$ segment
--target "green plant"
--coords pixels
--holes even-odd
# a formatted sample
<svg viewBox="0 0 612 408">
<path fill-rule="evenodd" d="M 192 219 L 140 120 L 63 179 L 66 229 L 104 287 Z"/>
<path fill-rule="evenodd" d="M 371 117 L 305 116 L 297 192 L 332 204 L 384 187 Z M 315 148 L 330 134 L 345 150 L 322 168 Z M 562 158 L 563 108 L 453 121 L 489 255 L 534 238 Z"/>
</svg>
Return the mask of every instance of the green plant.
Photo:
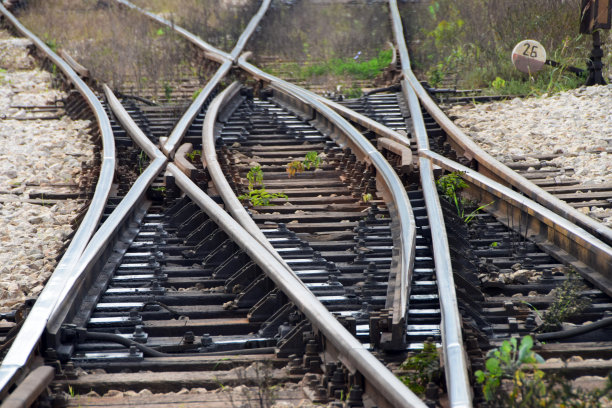
<svg viewBox="0 0 612 408">
<path fill-rule="evenodd" d="M 141 151 L 138 156 L 138 167 L 139 175 L 142 174 L 147 158 L 146 153 L 143 151 Z"/>
<path fill-rule="evenodd" d="M 484 204 L 480 206 L 466 215 L 465 216 L 464 211 L 463 208 L 460 215 L 465 223 L 468 224 L 473 220 L 480 211 L 481 210 L 493 204 L 493 202 L 489 202 L 491 203 Z"/>
<path fill-rule="evenodd" d="M 435 343 L 429 340 L 424 343 L 424 348 L 420 351 L 416 353 L 411 353 L 407 359 L 399 368 L 410 372 L 406 375 L 400 376 L 400 380 L 414 392 L 420 395 L 424 395 L 427 384 L 438 377 L 440 373 L 439 357 Z"/>
<path fill-rule="evenodd" d="M 464 188 L 468 187 L 467 183 L 462 179 L 462 172 L 453 172 L 440 177 L 436 182 L 436 185 L 439 192 L 448 200 L 455 205 L 459 216 L 461 215 L 462 209 L 461 201 L 459 197 L 459 192 Z"/>
<path fill-rule="evenodd" d="M 363 193 L 362 196 L 362 201 L 365 203 L 367 203 L 371 201 L 373 197 L 371 193 Z"/>
<path fill-rule="evenodd" d="M 244 200 L 248 199 L 253 206 L 272 206 L 271 200 L 275 199 L 282 198 L 288 199 L 288 196 L 283 193 L 270 193 L 263 188 L 261 189 L 250 190 L 247 194 L 239 195 L 237 199 Z"/>
<path fill-rule="evenodd" d="M 496 241 L 492 242 L 489 246 L 492 248 L 498 247 L 499 246 L 499 242 Z"/>
<path fill-rule="evenodd" d="M 169 83 L 165 82 L 163 86 L 164 86 L 164 94 L 167 101 L 169 101 L 171 98 L 173 92 L 173 88 Z"/>
<path fill-rule="evenodd" d="M 195 149 L 190 152 L 186 154 L 186 158 L 187 156 L 191 161 L 195 161 L 196 157 L 201 156 L 202 153 L 201 150 Z"/>
<path fill-rule="evenodd" d="M 196 100 L 200 93 L 201 93 L 202 89 L 197 89 L 192 95 L 192 100 Z"/>
<path fill-rule="evenodd" d="M 506 87 L 506 81 L 498 76 L 495 79 L 491 84 L 492 88 L 498 91 Z"/>
<path fill-rule="evenodd" d="M 479 370 L 474 373 L 478 383 L 483 385 L 483 392 L 486 400 L 501 402 L 508 404 L 516 402 L 519 397 L 522 403 L 532 404 L 546 397 L 546 386 L 542 380 L 544 375 L 542 371 L 535 368 L 535 364 L 544 362 L 542 357 L 532 351 L 533 343 L 531 336 L 524 336 L 519 345 L 516 338 L 503 341 L 501 347 L 491 350 L 485 363 L 486 371 Z M 522 364 L 530 364 L 534 374 L 528 378 Z M 501 384 L 504 379 L 510 380 L 512 385 L 511 391 L 507 391 Z M 542 406 L 538 405 L 519 405 L 525 407 Z"/>
<path fill-rule="evenodd" d="M 305 154 L 305 157 L 303 161 L 295 160 L 287 164 L 286 172 L 288 173 L 288 177 L 290 178 L 301 172 L 305 170 L 316 169 L 321 165 L 322 161 L 321 155 L 315 151 L 310 151 Z"/>
<path fill-rule="evenodd" d="M 263 181 L 263 172 L 260 166 L 257 165 L 250 168 L 250 169 L 246 176 L 248 181 L 248 187 L 249 191 L 254 189 L 252 188 L 257 184 L 261 185 L 263 189 L 264 188 Z"/>
<path fill-rule="evenodd" d="M 543 315 L 543 323 L 537 330 L 544 332 L 554 331 L 558 330 L 561 324 L 574 316 L 579 314 L 591 305 L 591 299 L 581 294 L 587 289 L 582 279 L 574 270 L 570 270 L 567 275 L 567 279 L 559 287 L 555 289 L 553 302 Z"/>
<path fill-rule="evenodd" d="M 574 387 L 566 380 L 555 375 L 545 377 L 545 373 L 537 368 L 537 364 L 544 362 L 543 358 L 532 350 L 533 342 L 531 336 L 526 336 L 521 339 L 519 346 L 516 338 L 504 341 L 500 347 L 489 352 L 485 371 L 479 370 L 474 373 L 477 383 L 481 384 L 487 407 L 515 407 L 524 408 L 541 407 L 545 408 L 562 407 L 590 408 L 601 407 L 601 397 L 609 396 L 612 389 L 612 373 L 609 374 L 604 388 L 587 391 Z"/>
<path fill-rule="evenodd" d="M 303 162 L 304 166 L 307 170 L 309 170 L 314 167 L 314 169 L 318 168 L 322 162 L 322 160 L 319 154 L 315 151 L 310 151 L 306 153 L 305 158 Z"/>
</svg>

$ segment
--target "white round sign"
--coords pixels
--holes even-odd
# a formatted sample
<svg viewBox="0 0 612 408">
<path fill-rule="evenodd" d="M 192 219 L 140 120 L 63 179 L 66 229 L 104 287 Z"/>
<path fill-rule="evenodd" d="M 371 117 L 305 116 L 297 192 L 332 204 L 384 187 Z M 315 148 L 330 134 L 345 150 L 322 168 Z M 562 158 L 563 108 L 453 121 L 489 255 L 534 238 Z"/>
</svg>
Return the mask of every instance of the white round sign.
<svg viewBox="0 0 612 408">
<path fill-rule="evenodd" d="M 546 61 L 546 52 L 543 46 L 538 41 L 532 40 L 525 40 L 518 43 L 512 51 L 512 62 L 519 71 L 530 74 L 539 71 L 544 65 Z"/>
</svg>

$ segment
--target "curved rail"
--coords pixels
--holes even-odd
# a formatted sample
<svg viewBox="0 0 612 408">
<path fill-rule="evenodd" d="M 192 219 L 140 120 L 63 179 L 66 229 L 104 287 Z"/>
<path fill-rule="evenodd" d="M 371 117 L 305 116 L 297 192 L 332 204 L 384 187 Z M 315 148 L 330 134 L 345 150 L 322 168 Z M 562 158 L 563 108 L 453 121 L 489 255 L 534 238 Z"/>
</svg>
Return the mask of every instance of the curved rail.
<svg viewBox="0 0 612 408">
<path fill-rule="evenodd" d="M 238 222 L 247 231 L 262 245 L 289 269 L 290 269 L 275 250 L 247 212 L 232 190 L 218 161 L 215 146 L 214 130 L 218 113 L 222 107 L 236 95 L 240 88 L 239 82 L 234 82 L 214 99 L 210 106 L 204 121 L 202 131 L 202 164 L 208 171 L 210 176 L 223 200 L 226 209 Z"/>
<path fill-rule="evenodd" d="M 492 177 L 505 184 L 509 184 L 517 189 L 530 198 L 565 218 L 570 220 L 608 244 L 612 242 L 612 229 L 580 212 L 568 204 L 539 187 L 494 158 L 481 148 L 445 115 L 433 100 L 407 65 L 403 70 L 405 80 L 416 94 L 422 105 L 442 128 L 459 148 L 463 150 L 463 155 L 469 159 L 477 161 L 479 169 L 485 169 Z M 400 47 L 400 55 L 402 63 L 408 60 L 407 48 Z M 396 33 L 402 33 L 401 28 L 401 21 L 398 14 L 397 23 L 400 27 Z M 390 0 L 393 4 L 396 0 Z"/>
<path fill-rule="evenodd" d="M 339 115 L 321 103 L 318 98 L 314 98 L 300 88 L 265 73 L 247 62 L 243 56 L 236 61 L 241 68 L 257 77 L 273 83 L 282 91 L 301 99 L 313 106 L 340 129 L 343 134 L 348 135 L 349 142 L 353 144 L 356 150 L 371 160 L 382 176 L 382 185 L 390 187 L 383 188 L 387 195 L 395 204 L 400 226 L 401 253 L 399 265 L 399 270 L 396 281 L 401 283 L 396 297 L 402 305 L 407 305 L 409 293 L 409 284 L 412 274 L 412 267 L 414 259 L 414 248 L 416 244 L 416 235 L 413 216 L 405 190 L 394 171 L 390 167 L 382 155 L 355 129 Z M 205 51 L 217 51 L 217 56 L 222 57 L 223 53 L 190 33 L 166 20 L 133 5 L 126 0 L 116 0 L 142 12 L 151 18 L 177 31 L 196 46 L 201 47 L 206 43 Z M 270 4 L 270 0 L 264 0 L 259 11 L 249 24 L 248 29 L 254 30 Z M 394 308 L 393 323 L 397 326 L 406 322 L 407 311 L 405 307 Z M 247 38 L 244 34 L 232 52 L 232 55 L 238 55 L 239 47 L 243 47 Z M 178 146 L 179 137 L 173 144 L 173 149 Z"/>
<path fill-rule="evenodd" d="M 397 327 L 407 322 L 407 305 L 415 253 L 416 235 L 414 218 L 406 191 L 397 174 L 378 150 L 358 131 L 336 112 L 300 88 L 264 72 L 246 61 L 246 56 L 242 55 L 238 61 L 238 66 L 255 77 L 270 83 L 272 87 L 310 106 L 320 115 L 320 119 L 335 128 L 333 134 L 338 145 L 349 144 L 355 154 L 359 154 L 374 165 L 377 170 L 377 186 L 383 193 L 386 199 L 392 203 L 390 210 L 398 224 L 400 233 L 399 238 L 400 251 L 398 267 L 396 274 L 397 289 L 393 311 L 393 324 Z M 405 330 L 402 330 L 402 334 L 396 333 L 393 340 L 397 345 L 401 340 L 397 336 L 405 336 Z"/>
<path fill-rule="evenodd" d="M 326 338 L 338 351 L 341 360 L 346 366 L 358 371 L 365 377 L 371 387 L 367 388 L 372 392 L 376 391 L 381 399 L 388 402 L 391 406 L 424 407 L 425 405 L 355 339 L 284 264 L 272 253 L 198 187 L 173 163 L 169 163 L 166 168 L 174 177 L 177 185 L 218 225 L 227 233 L 230 238 L 246 251 L 249 255 L 323 334 Z M 107 96 L 114 113 L 121 120 L 124 127 L 144 151 L 160 156 L 161 152 L 145 137 L 107 87 Z M 210 116 L 216 117 L 217 105 L 221 106 L 238 88 L 233 84 L 216 98 L 210 106 Z M 107 229 L 118 228 L 119 215 Z M 161 157 L 155 161 L 165 159 Z"/>
<path fill-rule="evenodd" d="M 115 148 L 113 135 L 110 122 L 100 102 L 89 88 L 70 67 L 66 62 L 57 55 L 38 38 L 18 21 L 4 6 L 0 3 L 0 13 L 9 22 L 23 35 L 31 40 L 64 74 L 85 99 L 91 108 L 98 122 L 103 148 L 101 169 L 97 185 L 89 208 L 64 255 L 37 300 L 0 367 L 0 398 L 4 396 L 9 388 L 24 370 L 42 335 L 45 325 L 58 298 L 58 293 L 62 292 L 65 285 L 75 269 L 84 250 L 100 220 L 111 186 L 114 175 L 115 161 Z"/>
<path fill-rule="evenodd" d="M 325 337 L 338 351 L 340 360 L 352 371 L 357 371 L 363 375 L 371 387 L 366 387 L 366 392 L 377 392 L 379 396 L 385 399 L 389 406 L 400 407 L 423 407 L 427 406 L 406 387 L 377 359 L 360 344 L 327 310 L 301 282 L 292 274 L 254 238 L 241 227 L 229 214 L 224 211 L 209 197 L 196 186 L 173 164 L 169 164 L 168 169 L 175 176 L 177 184 L 213 220 L 240 246 L 245 250 L 292 301 L 309 320 L 315 324 Z"/>
<path fill-rule="evenodd" d="M 433 240 L 434 256 L 441 308 L 443 346 L 447 387 L 451 407 L 472 407 L 472 396 L 469 381 L 467 357 L 463 345 L 461 326 L 461 318 L 458 308 L 449 249 L 446 235 L 445 226 L 433 176 L 433 165 L 429 159 L 421 157 L 419 161 L 421 178 Z M 426 130 L 418 99 L 406 79 L 412 75 L 409 57 L 403 34 L 403 28 L 396 0 L 390 0 L 389 5 L 393 30 L 399 51 L 403 74 L 402 89 L 410 110 L 419 153 L 429 150 Z"/>
</svg>

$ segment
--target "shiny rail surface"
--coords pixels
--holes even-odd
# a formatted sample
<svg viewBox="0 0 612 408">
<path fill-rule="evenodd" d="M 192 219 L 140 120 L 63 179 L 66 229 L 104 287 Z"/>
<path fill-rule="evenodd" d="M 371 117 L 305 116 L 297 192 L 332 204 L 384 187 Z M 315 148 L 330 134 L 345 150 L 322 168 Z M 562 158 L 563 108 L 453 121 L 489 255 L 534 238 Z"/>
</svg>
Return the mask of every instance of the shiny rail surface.
<svg viewBox="0 0 612 408">
<path fill-rule="evenodd" d="M 394 327 L 392 343 L 398 346 L 402 336 L 405 338 L 405 328 L 407 317 L 407 304 L 412 276 L 415 252 L 416 238 L 414 216 L 405 190 L 396 173 L 379 151 L 358 131 L 340 115 L 320 101 L 298 87 L 264 72 L 246 61 L 247 56 L 243 56 L 237 61 L 240 67 L 255 77 L 270 83 L 273 89 L 277 89 L 288 96 L 292 105 L 306 104 L 317 112 L 317 120 L 326 122 L 325 125 L 332 127 L 332 138 L 341 146 L 348 145 L 354 153 L 372 162 L 377 170 L 377 186 L 394 208 L 390 208 L 392 218 L 398 221 L 400 235 L 399 244 L 400 252 L 398 264 L 399 270 L 395 271 L 397 284 L 394 298 L 393 323 Z"/>
<path fill-rule="evenodd" d="M 249 39 L 257 27 L 270 5 L 271 0 L 263 0 L 258 11 L 252 18 L 247 26 L 240 36 L 235 46 L 229 54 L 212 46 L 197 36 L 178 26 L 172 22 L 157 15 L 141 8 L 126 0 L 116 0 L 117 2 L 146 16 L 156 22 L 171 28 L 185 39 L 204 51 L 206 58 L 221 64 L 211 80 L 206 85 L 173 130 L 165 144 L 163 145 L 162 150 L 165 154 L 172 158 L 181 141 L 189 125 L 194 119 L 200 111 L 205 102 L 220 82 L 229 72 L 237 56 L 241 53 Z"/>
<path fill-rule="evenodd" d="M 89 208 L 66 251 L 44 289 L 39 296 L 28 317 L 3 361 L 0 367 L 0 398 L 4 397 L 7 391 L 19 376 L 27 374 L 26 367 L 37 345 L 53 309 L 61 297 L 67 295 L 65 288 L 85 249 L 100 220 L 111 186 L 114 175 L 115 161 L 115 146 L 110 122 L 100 102 L 89 88 L 79 77 L 70 66 L 16 19 L 1 3 L 0 12 L 5 20 L 16 28 L 18 32 L 32 41 L 37 48 L 52 61 L 80 93 L 91 108 L 97 120 L 103 149 L 100 173 L 93 198 Z"/>
<path fill-rule="evenodd" d="M 421 407 L 425 405 L 410 391 L 381 363 L 356 340 L 320 302 L 292 271 L 255 237 L 245 229 L 207 195 L 202 191 L 177 167 L 172 163 L 168 163 L 167 170 L 174 176 L 178 186 L 249 255 L 324 335 L 337 351 L 340 360 L 348 367 L 352 367 L 363 375 L 371 386 L 366 388 L 370 393 L 377 392 L 381 404 L 386 401 L 391 406 Z M 143 150 L 154 153 L 158 158 L 161 153 L 146 138 L 125 112 L 110 90 L 106 88 L 106 92 L 114 112 L 119 118 L 123 118 L 122 123 Z M 216 112 L 235 90 L 236 86 L 229 86 L 226 92 L 219 95 L 211 105 L 208 117 L 216 118 Z M 216 185 L 218 190 L 224 186 Z"/>
<path fill-rule="evenodd" d="M 408 92 L 404 83 L 409 86 L 416 95 L 423 106 L 448 135 L 452 139 L 459 154 L 463 154 L 466 158 L 476 161 L 481 172 L 486 172 L 491 177 L 505 184 L 509 184 L 516 188 L 528 197 L 565 218 L 570 220 L 603 241 L 608 243 L 612 242 L 612 229 L 587 216 L 528 180 L 491 156 L 481 148 L 445 115 L 426 91 L 407 65 L 403 67 L 404 77 L 402 84 L 404 93 Z M 397 18 L 394 18 L 394 28 L 397 39 L 401 32 L 401 20 L 397 11 Z M 400 56 L 403 65 L 408 59 L 407 48 L 400 46 Z M 396 0 L 390 0 L 390 4 L 397 10 Z"/>
<path fill-rule="evenodd" d="M 420 157 L 419 161 L 421 179 L 427 204 L 427 209 L 432 231 L 434 250 L 434 257 L 439 288 L 442 317 L 442 331 L 445 373 L 450 405 L 454 407 L 472 407 L 472 395 L 469 381 L 467 355 L 464 349 L 461 328 L 461 317 L 459 313 L 450 256 L 443 217 L 433 176 L 433 164 L 429 159 L 422 156 L 422 152 L 429 150 L 425 126 L 417 97 L 407 80 L 414 77 L 410 67 L 410 61 L 406 44 L 404 40 L 403 28 L 396 0 L 390 0 L 389 5 L 393 30 L 400 56 L 404 78 L 402 82 L 402 89 L 410 110 L 413 123 L 414 133 L 417 143 Z"/>
<path fill-rule="evenodd" d="M 390 201 L 394 203 L 398 221 L 400 226 L 401 253 L 396 281 L 401 283 L 397 286 L 396 302 L 403 307 L 395 307 L 393 313 L 393 322 L 396 327 L 394 341 L 399 342 L 405 333 L 406 327 L 406 308 L 409 294 L 416 235 L 414 228 L 414 220 L 406 192 L 396 174 L 378 150 L 373 146 L 341 116 L 300 88 L 265 73 L 246 61 L 246 57 L 242 56 L 236 62 L 238 66 L 252 75 L 272 84 L 276 88 L 302 102 L 313 107 L 342 132 L 340 136 L 339 144 L 350 144 L 354 151 L 370 158 L 380 173 L 384 193 Z M 143 12 L 148 16 L 178 32 L 195 45 L 200 47 L 203 41 L 191 34 L 185 36 L 186 31 L 168 21 L 148 12 Z M 226 57 L 221 50 L 217 52 L 216 57 Z M 211 47 L 208 43 L 204 51 L 211 52 Z M 129 4 L 124 0 L 116 0 L 124 4 Z M 248 24 L 253 30 L 257 26 Z M 131 8 L 139 9 L 131 4 Z M 263 1 L 262 8 L 267 2 Z"/>
</svg>

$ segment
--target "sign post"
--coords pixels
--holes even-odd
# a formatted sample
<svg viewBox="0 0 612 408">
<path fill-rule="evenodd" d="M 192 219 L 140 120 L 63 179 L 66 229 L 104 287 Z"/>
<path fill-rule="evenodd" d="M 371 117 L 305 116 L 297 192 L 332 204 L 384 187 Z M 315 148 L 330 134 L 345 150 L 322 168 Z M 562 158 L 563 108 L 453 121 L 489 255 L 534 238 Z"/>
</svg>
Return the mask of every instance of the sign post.
<svg viewBox="0 0 612 408">
<path fill-rule="evenodd" d="M 603 53 L 601 46 L 600 30 L 612 28 L 612 0 L 582 0 L 581 10 L 580 33 L 587 34 L 592 34 L 593 40 L 593 48 L 591 52 L 590 59 L 587 64 L 589 72 L 586 84 L 588 86 L 598 84 L 605 85 L 606 83 L 603 77 L 602 69 L 603 65 L 602 61 Z"/>
</svg>

